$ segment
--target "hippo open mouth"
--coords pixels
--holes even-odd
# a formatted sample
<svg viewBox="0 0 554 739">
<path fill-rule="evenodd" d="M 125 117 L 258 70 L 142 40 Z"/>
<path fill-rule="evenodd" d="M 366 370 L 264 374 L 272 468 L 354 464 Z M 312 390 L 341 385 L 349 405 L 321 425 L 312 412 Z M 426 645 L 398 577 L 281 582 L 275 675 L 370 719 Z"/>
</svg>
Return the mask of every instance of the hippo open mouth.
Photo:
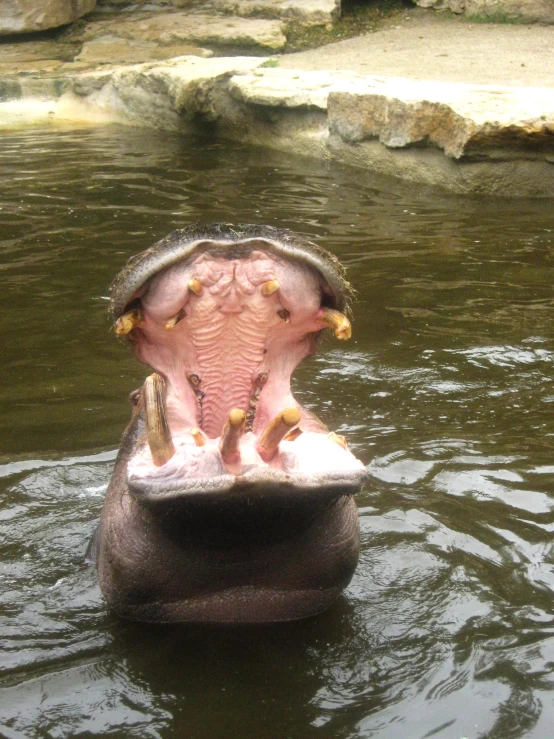
<svg viewBox="0 0 554 739">
<path fill-rule="evenodd" d="M 142 620 L 273 621 L 307 616 L 326 607 L 349 581 L 358 559 L 358 522 L 353 496 L 366 476 L 364 465 L 349 452 L 346 442 L 292 397 L 290 377 L 301 360 L 314 353 L 320 332 L 329 327 L 338 339 L 349 339 L 352 330 L 345 314 L 350 290 L 340 264 L 331 254 L 291 233 L 267 227 L 218 225 L 177 231 L 131 260 L 112 284 L 110 310 L 116 334 L 128 339 L 137 358 L 155 370 L 133 396 L 133 418 L 124 436 L 95 541 L 100 582 L 109 604 L 122 615 Z"/>
<path fill-rule="evenodd" d="M 241 227 L 194 237 L 177 232 L 130 263 L 113 287 L 111 307 L 116 333 L 130 337 L 136 357 L 157 371 L 146 380 L 141 396 L 148 436 L 128 463 L 128 483 L 138 494 L 153 500 L 178 495 L 213 495 L 251 488 L 251 494 L 311 489 L 332 492 L 337 486 L 357 488 L 365 472 L 360 462 L 347 450 L 344 438 L 329 431 L 322 422 L 295 401 L 290 388 L 291 375 L 298 363 L 315 351 L 317 334 L 329 326 L 340 340 L 351 337 L 350 323 L 344 314 L 348 287 L 334 258 L 315 247 L 288 243 L 282 233 L 266 228 Z"/>
</svg>

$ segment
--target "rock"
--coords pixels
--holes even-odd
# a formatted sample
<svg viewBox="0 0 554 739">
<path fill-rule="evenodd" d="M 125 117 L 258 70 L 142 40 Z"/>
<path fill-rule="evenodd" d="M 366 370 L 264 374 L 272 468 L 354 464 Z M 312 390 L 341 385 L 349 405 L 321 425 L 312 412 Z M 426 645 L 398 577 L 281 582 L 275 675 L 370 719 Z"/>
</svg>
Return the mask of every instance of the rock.
<svg viewBox="0 0 554 739">
<path fill-rule="evenodd" d="M 219 12 L 245 17 L 255 17 L 259 18 L 296 20 L 306 25 L 325 24 L 331 22 L 340 15 L 340 0 L 208 0 L 203 7 L 207 9 L 213 9 Z M 194 0 L 98 0 L 98 10 L 112 11 L 122 9 L 153 9 L 165 12 L 194 5 Z"/>
<path fill-rule="evenodd" d="M 194 5 L 196 0 L 97 0 L 98 6 L 98 10 L 110 12 L 116 10 L 134 10 L 144 8 L 145 6 L 151 9 L 154 8 L 161 11 L 166 11 L 170 9 L 182 8 Z"/>
<path fill-rule="evenodd" d="M 209 57 L 214 55 L 212 51 L 186 43 L 162 46 L 151 41 L 136 41 L 106 34 L 98 37 L 84 43 L 79 54 L 75 57 L 75 61 L 90 64 L 106 64 L 139 63 L 159 59 L 172 58 L 182 56 L 192 56 Z"/>
<path fill-rule="evenodd" d="M 26 33 L 45 30 L 67 24 L 73 21 L 94 9 L 97 0 L 3 0 L 0 6 L 0 35 Z"/>
<path fill-rule="evenodd" d="M 25 74 L 51 71 L 61 66 L 67 59 L 71 58 L 73 49 L 57 44 L 50 39 L 32 39 L 24 43 L 18 42 L 5 43 L 0 44 L 0 78 L 4 79 L 14 74 L 14 69 L 19 74 Z"/>
<path fill-rule="evenodd" d="M 288 108 L 320 109 L 326 111 L 329 94 L 335 90 L 346 90 L 350 84 L 354 86 L 364 78 L 352 73 L 336 71 L 306 72 L 266 68 L 261 68 L 247 74 L 233 76 L 229 83 L 229 92 L 234 99 L 249 105 Z"/>
<path fill-rule="evenodd" d="M 554 23 L 554 0 L 465 0 L 465 12 L 468 17 L 477 16 L 488 18 L 494 21 L 517 21 L 527 23 L 539 22 L 546 23 Z"/>
<path fill-rule="evenodd" d="M 244 74 L 257 66 L 263 61 L 258 57 L 203 58 L 190 56 L 176 59 L 160 64 L 155 63 L 121 67 L 106 71 L 84 73 L 69 80 L 69 90 L 63 94 L 58 102 L 58 114 L 63 117 L 110 121 L 166 130 L 195 131 L 195 120 L 198 115 L 204 120 L 217 120 L 220 114 L 214 100 L 218 86 L 224 85 L 233 74 Z"/>
<path fill-rule="evenodd" d="M 213 6 L 223 12 L 245 17 L 255 16 L 259 17 L 284 19 L 297 21 L 305 25 L 316 25 L 330 23 L 340 15 L 340 0 L 213 0 Z"/>
<path fill-rule="evenodd" d="M 554 0 L 414 0 L 415 4 L 421 7 L 442 10 L 446 9 L 456 13 L 465 13 L 468 18 L 488 19 L 492 22 L 514 22 L 531 23 L 535 22 L 548 23 L 554 23 Z"/>
<path fill-rule="evenodd" d="M 455 13 L 463 13 L 465 9 L 465 0 L 414 0 L 415 4 L 424 8 L 431 8 L 439 10 L 449 10 Z"/>
<path fill-rule="evenodd" d="M 490 194 L 515 195 L 525 192 L 529 195 L 553 197 L 554 190 L 554 90 L 546 88 L 510 88 L 388 79 L 379 91 L 363 90 L 330 93 L 328 102 L 329 146 L 336 156 L 347 162 L 414 181 L 445 186 L 457 192 L 481 192 Z"/>
<path fill-rule="evenodd" d="M 82 37 L 85 42 L 104 36 L 148 44 L 157 45 L 161 47 L 182 44 L 210 44 L 230 46 L 257 47 L 272 50 L 279 50 L 285 45 L 286 41 L 281 22 L 274 20 L 237 18 L 221 16 L 212 16 L 198 13 L 170 12 L 166 13 L 129 13 L 129 16 L 97 21 L 87 24 Z"/>
<path fill-rule="evenodd" d="M 391 79 L 382 84 L 381 90 L 371 91 L 362 88 L 357 91 L 333 92 L 329 95 L 328 110 L 330 133 L 341 137 L 344 142 L 356 143 L 375 138 L 390 148 L 401 148 L 425 144 L 441 148 L 446 155 L 455 159 L 475 155 L 481 155 L 483 151 L 507 147 L 533 150 L 542 144 L 550 144 L 554 153 L 554 90 L 538 88 L 508 88 L 434 82 L 417 82 L 400 79 Z"/>
</svg>

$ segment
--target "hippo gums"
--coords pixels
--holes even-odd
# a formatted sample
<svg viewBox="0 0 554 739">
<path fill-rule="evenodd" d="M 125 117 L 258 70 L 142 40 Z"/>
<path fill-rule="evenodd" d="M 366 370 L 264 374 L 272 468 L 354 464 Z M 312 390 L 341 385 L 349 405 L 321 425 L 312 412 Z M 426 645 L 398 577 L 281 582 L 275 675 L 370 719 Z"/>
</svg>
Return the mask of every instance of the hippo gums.
<svg viewBox="0 0 554 739">
<path fill-rule="evenodd" d="M 354 496 L 365 478 L 365 467 L 348 451 L 346 442 L 294 399 L 290 386 L 291 374 L 302 359 L 314 353 L 320 333 L 329 327 L 338 339 L 349 339 L 352 330 L 346 315 L 350 290 L 339 261 L 325 250 L 289 232 L 256 225 L 217 225 L 177 230 L 129 262 L 112 284 L 110 308 L 116 334 L 127 339 L 137 358 L 155 371 L 132 396 L 132 419 L 124 434 L 100 522 L 88 551 L 97 563 L 100 585 L 109 607 L 125 618 L 153 622 L 277 622 L 310 616 L 328 607 L 350 581 L 358 561 L 360 535 Z"/>
</svg>

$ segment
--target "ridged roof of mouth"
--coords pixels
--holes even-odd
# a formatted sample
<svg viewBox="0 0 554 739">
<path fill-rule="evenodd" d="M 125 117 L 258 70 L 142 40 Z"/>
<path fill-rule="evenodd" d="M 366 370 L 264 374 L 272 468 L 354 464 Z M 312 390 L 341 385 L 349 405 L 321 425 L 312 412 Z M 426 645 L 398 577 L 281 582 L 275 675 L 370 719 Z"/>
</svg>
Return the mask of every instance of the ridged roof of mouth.
<svg viewBox="0 0 554 739">
<path fill-rule="evenodd" d="M 319 451 L 328 448 L 328 428 L 294 399 L 289 380 L 297 364 L 315 351 L 317 335 L 326 327 L 332 327 L 338 339 L 350 337 L 350 325 L 343 313 L 350 292 L 341 265 L 330 253 L 289 233 L 251 225 L 234 227 L 217 226 L 202 230 L 196 228 L 175 232 L 138 257 L 132 259 L 112 286 L 111 314 L 116 320 L 116 333 L 127 335 L 137 357 L 157 372 L 145 385 L 142 395 L 150 448 L 141 447 L 131 474 L 148 477 L 175 456 L 169 468 L 182 469 L 189 476 L 204 480 L 240 475 L 257 467 L 289 474 L 306 475 L 318 453 L 317 438 L 326 440 Z M 334 463 L 326 471 L 333 477 L 333 470 L 358 471 L 360 463 L 345 449 L 339 436 L 331 435 Z M 297 446 L 300 456 L 295 456 L 293 443 L 302 430 L 306 437 Z M 287 455 L 281 454 L 281 441 L 286 441 Z"/>
</svg>

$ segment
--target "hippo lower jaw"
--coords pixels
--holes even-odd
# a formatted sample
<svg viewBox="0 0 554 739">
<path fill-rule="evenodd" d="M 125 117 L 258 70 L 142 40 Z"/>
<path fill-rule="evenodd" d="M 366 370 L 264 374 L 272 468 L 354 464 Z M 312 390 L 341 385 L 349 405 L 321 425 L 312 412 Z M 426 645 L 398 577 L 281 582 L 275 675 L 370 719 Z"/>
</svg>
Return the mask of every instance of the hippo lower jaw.
<svg viewBox="0 0 554 739">
<path fill-rule="evenodd" d="M 149 427 L 149 414 L 146 410 L 146 434 L 127 464 L 127 485 L 136 498 L 146 504 L 173 503 L 181 498 L 195 499 L 198 505 L 224 495 L 230 499 L 248 496 L 251 501 L 257 498 L 293 501 L 317 496 L 318 501 L 336 499 L 339 495 L 356 493 L 366 476 L 365 467 L 348 451 L 344 438 L 333 433 L 305 431 L 295 424 L 291 432 L 284 423 L 284 438 L 278 439 L 271 450 L 263 447 L 263 435 L 242 431 L 242 425 L 237 426 L 237 435 L 229 441 L 225 428 L 221 436 L 211 439 L 203 435 L 198 446 L 199 428 L 177 435 L 169 435 L 164 439 L 159 439 Z M 294 420 L 300 419 L 301 413 L 295 409 Z M 158 427 L 167 425 L 160 415 Z"/>
<path fill-rule="evenodd" d="M 317 334 L 329 326 L 338 338 L 349 338 L 351 326 L 343 313 L 346 284 L 334 259 L 314 246 L 269 228 L 217 228 L 205 234 L 178 232 L 133 261 L 113 285 L 112 304 L 116 333 L 127 336 L 137 357 L 155 370 L 135 398 L 134 418 L 125 435 L 109 490 L 97 539 L 99 578 L 107 603 L 123 616 L 146 621 L 276 621 L 308 616 L 328 606 L 350 580 L 358 559 L 358 519 L 352 496 L 365 479 L 365 468 L 347 449 L 346 442 L 293 399 L 289 379 L 298 362 L 315 351 Z"/>
</svg>

